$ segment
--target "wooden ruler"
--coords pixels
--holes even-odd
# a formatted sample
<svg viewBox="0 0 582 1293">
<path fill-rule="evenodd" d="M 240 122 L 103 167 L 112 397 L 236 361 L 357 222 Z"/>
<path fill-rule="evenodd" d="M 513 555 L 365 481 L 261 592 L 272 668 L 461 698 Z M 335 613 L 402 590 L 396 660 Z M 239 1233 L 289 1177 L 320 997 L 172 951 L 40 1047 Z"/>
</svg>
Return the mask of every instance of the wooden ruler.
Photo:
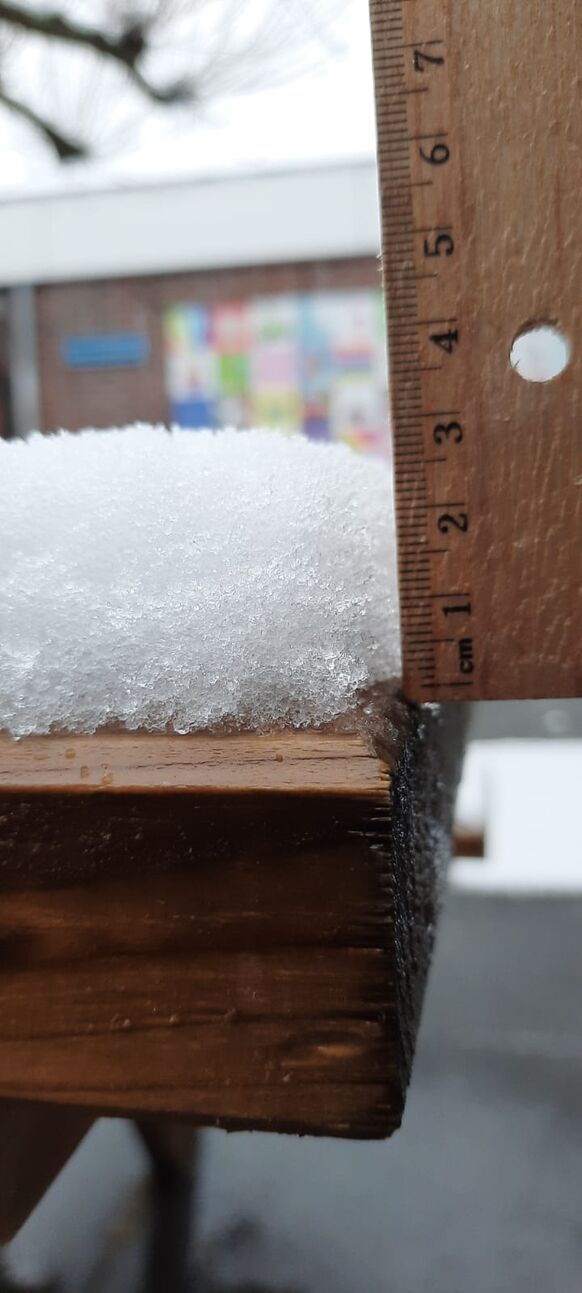
<svg viewBox="0 0 582 1293">
<path fill-rule="evenodd" d="M 392 395 L 405 691 L 414 700 L 580 696 L 582 692 L 582 5 L 576 0 L 371 0 L 383 238 Z M 570 362 L 560 377 L 543 384 L 523 380 L 509 363 L 513 341 L 525 328 L 538 322 L 558 326 L 571 346 Z"/>
</svg>

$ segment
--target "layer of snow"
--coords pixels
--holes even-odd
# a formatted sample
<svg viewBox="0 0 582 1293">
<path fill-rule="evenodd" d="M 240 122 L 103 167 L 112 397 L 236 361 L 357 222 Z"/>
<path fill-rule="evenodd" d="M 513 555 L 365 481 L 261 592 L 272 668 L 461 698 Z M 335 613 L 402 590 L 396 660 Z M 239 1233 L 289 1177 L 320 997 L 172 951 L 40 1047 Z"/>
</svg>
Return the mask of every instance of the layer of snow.
<svg viewBox="0 0 582 1293">
<path fill-rule="evenodd" d="M 16 735 L 60 729 L 87 731 L 116 721 L 130 728 L 190 730 L 227 723 L 261 726 L 285 722 L 300 725 L 324 723 L 346 712 L 363 688 L 397 675 L 400 669 L 393 513 L 389 467 L 340 445 L 313 444 L 302 437 L 259 431 L 192 432 L 140 425 L 116 431 L 40 436 L 0 444 L 0 726 Z"/>
</svg>

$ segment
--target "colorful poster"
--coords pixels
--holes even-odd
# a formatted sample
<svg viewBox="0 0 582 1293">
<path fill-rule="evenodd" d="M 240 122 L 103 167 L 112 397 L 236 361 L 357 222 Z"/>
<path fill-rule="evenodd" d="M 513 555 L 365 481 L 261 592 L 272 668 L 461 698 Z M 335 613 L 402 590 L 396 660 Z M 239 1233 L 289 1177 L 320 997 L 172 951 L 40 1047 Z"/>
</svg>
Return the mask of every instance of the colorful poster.
<svg viewBox="0 0 582 1293">
<path fill-rule="evenodd" d="M 186 427 L 265 426 L 290 432 L 301 431 L 313 438 L 345 441 L 357 448 L 388 452 L 388 413 L 383 304 L 380 291 L 359 290 L 265 296 L 207 306 L 186 303 L 173 306 L 165 316 L 166 378 L 171 420 Z"/>
</svg>

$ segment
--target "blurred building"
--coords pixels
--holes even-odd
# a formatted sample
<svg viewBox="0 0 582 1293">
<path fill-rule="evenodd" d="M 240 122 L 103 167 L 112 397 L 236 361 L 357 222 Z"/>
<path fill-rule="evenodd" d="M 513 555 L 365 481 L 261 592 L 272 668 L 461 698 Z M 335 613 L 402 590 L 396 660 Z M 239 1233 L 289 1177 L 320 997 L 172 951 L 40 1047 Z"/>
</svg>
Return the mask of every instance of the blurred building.
<svg viewBox="0 0 582 1293">
<path fill-rule="evenodd" d="M 3 291 L 0 324 L 0 390 L 2 434 L 25 434 L 32 428 L 105 426 L 135 421 L 173 421 L 193 427 L 230 424 L 299 427 L 312 437 L 340 439 L 381 448 L 386 442 L 386 378 L 375 164 L 361 161 L 235 176 L 12 199 L 0 205 L 0 285 Z"/>
</svg>

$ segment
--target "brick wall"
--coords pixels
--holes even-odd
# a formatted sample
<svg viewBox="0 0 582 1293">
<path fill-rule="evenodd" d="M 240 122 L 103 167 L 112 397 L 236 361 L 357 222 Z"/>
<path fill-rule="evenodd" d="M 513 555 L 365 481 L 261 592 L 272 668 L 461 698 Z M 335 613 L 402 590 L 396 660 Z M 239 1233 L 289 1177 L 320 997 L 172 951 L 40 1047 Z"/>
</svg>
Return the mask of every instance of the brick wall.
<svg viewBox="0 0 582 1293">
<path fill-rule="evenodd" d="M 233 300 L 257 294 L 298 292 L 380 286 L 379 261 L 368 257 L 351 260 L 246 268 L 131 279 L 49 285 L 37 289 L 38 345 L 43 429 L 117 425 L 137 420 L 166 421 L 169 414 L 165 390 L 162 321 L 165 307 L 184 301 L 208 303 L 220 300 Z M 130 330 L 148 335 L 151 347 L 150 361 L 142 367 L 83 371 L 67 368 L 60 354 L 60 344 L 66 335 Z"/>
</svg>

